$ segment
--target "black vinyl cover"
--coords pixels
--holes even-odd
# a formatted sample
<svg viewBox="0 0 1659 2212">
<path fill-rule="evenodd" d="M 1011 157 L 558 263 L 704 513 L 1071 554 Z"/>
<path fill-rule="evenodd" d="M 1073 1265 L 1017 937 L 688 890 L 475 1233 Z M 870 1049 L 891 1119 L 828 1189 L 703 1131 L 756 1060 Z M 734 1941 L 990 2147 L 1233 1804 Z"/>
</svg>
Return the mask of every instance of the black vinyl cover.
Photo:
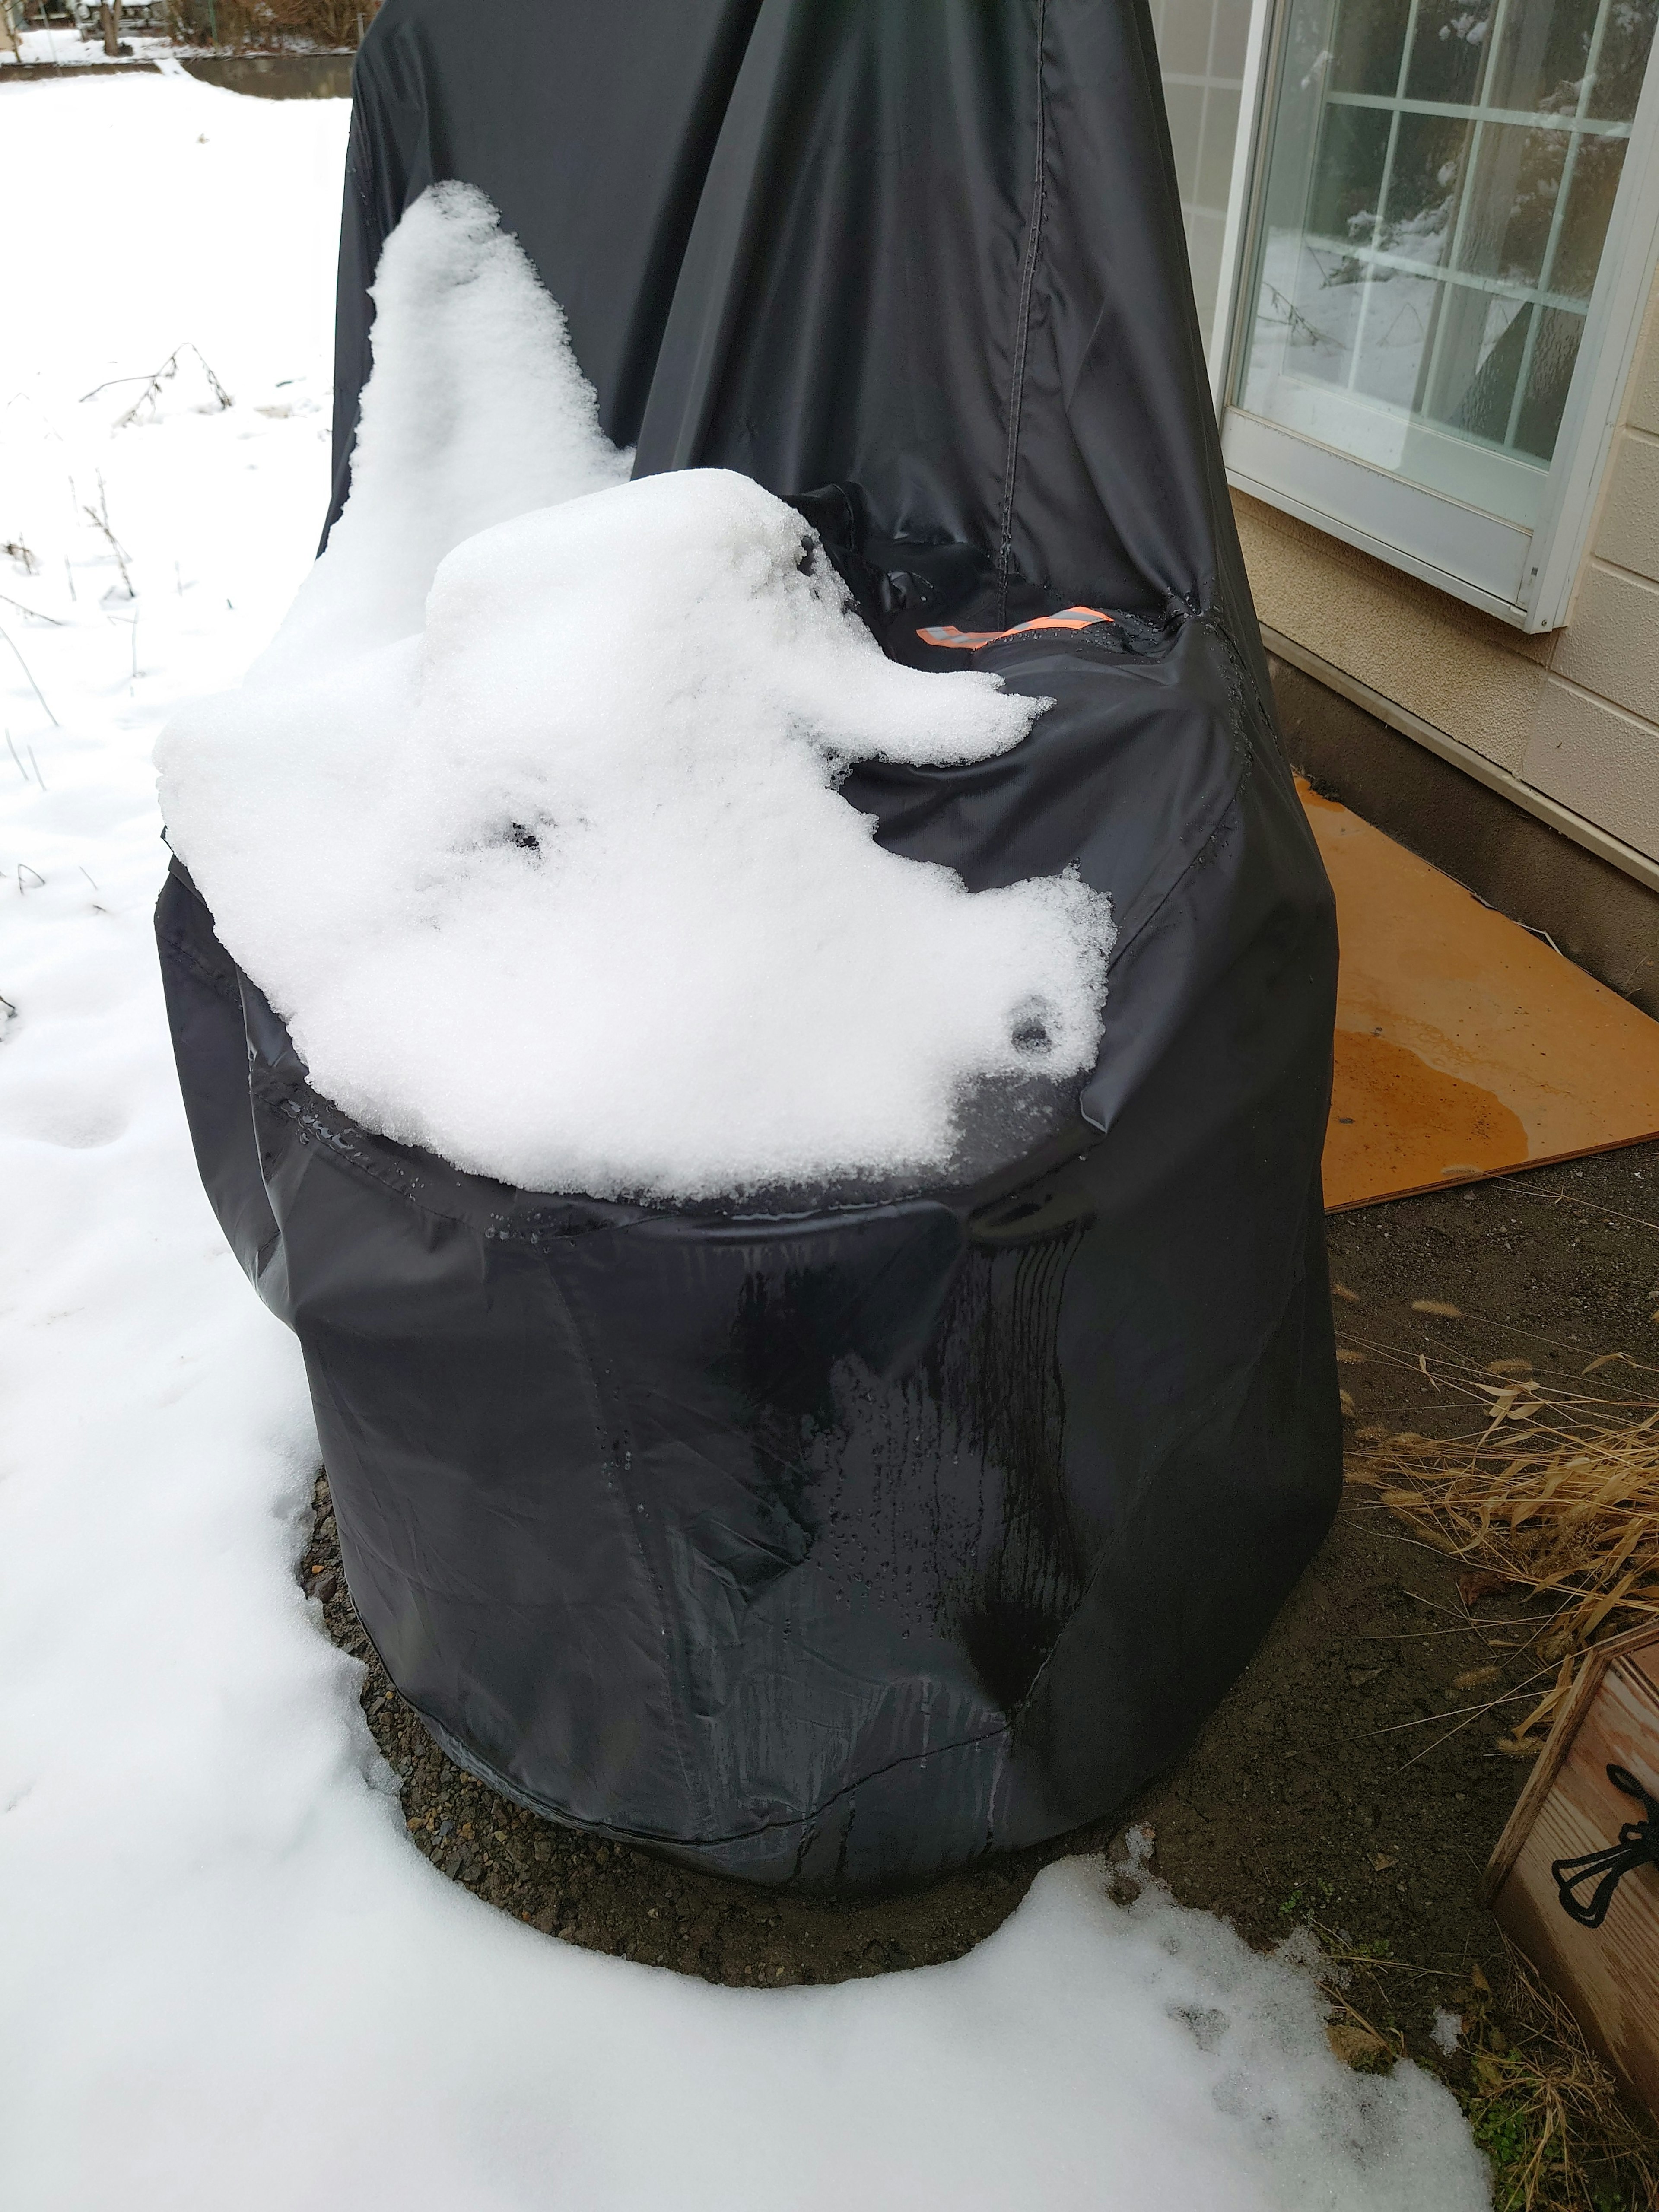
<svg viewBox="0 0 1659 2212">
<path fill-rule="evenodd" d="M 537 1811 L 757 1881 L 861 1887 L 911 1881 L 1100 1816 L 1182 1748 L 1254 1648 L 1334 1510 L 1340 1443 L 1319 1186 L 1337 959 L 1331 896 L 1278 744 L 1206 385 L 1152 35 L 1141 0 L 387 0 L 357 61 L 339 292 L 336 502 L 344 494 L 379 247 L 412 198 L 439 179 L 482 187 L 562 305 L 607 430 L 646 473 L 705 463 L 738 469 L 802 506 L 890 653 L 937 666 L 979 665 L 1055 703 L 1012 753 L 962 769 L 865 766 L 843 787 L 890 850 L 952 866 L 976 890 L 1076 866 L 1114 901 L 1119 928 L 1099 1063 L 1049 1134 L 952 1186 L 791 1212 L 634 1206 L 507 1189 L 363 1131 L 311 1090 L 282 1024 L 217 944 L 204 903 L 175 866 L 157 918 L 181 1079 L 204 1182 L 242 1264 L 302 1341 L 353 1599 L 394 1680 L 455 1758 Z M 969 660 L 916 644 L 919 623 L 1001 627 L 1076 602 L 1114 611 L 1113 625 L 1015 635 Z"/>
</svg>

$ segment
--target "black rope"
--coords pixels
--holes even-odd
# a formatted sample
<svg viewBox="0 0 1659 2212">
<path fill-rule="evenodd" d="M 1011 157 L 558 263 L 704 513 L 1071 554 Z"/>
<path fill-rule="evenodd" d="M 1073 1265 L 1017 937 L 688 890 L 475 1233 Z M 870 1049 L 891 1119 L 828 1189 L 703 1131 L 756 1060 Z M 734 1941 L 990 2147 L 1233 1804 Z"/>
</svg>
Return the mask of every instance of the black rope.
<svg viewBox="0 0 1659 2212">
<path fill-rule="evenodd" d="M 1659 1865 L 1659 1802 L 1622 1766 L 1610 1764 L 1606 1770 L 1608 1778 L 1620 1792 L 1640 1802 L 1647 1818 L 1621 1826 L 1618 1844 L 1583 1856 L 1554 1862 L 1550 1870 L 1558 1886 L 1561 1907 L 1577 1923 L 1588 1928 L 1599 1928 L 1605 1919 L 1615 1891 L 1624 1875 L 1641 1864 Z M 1588 1904 L 1582 1901 L 1572 1893 L 1600 1875 Z"/>
</svg>

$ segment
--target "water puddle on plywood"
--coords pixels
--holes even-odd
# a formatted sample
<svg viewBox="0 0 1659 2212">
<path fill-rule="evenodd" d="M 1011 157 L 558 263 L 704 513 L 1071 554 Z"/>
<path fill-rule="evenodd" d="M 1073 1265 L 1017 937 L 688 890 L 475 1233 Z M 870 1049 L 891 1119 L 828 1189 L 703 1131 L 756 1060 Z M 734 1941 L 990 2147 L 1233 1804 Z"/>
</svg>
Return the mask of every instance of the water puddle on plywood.
<svg viewBox="0 0 1659 2212">
<path fill-rule="evenodd" d="M 1413 1051 L 1380 1036 L 1340 1029 L 1336 1031 L 1332 1111 L 1323 1156 L 1327 1201 L 1332 1206 L 1354 1202 L 1343 1193 L 1401 1193 L 1468 1179 L 1524 1164 L 1529 1156 L 1527 1132 L 1518 1115 L 1490 1091 L 1431 1066 Z"/>
</svg>

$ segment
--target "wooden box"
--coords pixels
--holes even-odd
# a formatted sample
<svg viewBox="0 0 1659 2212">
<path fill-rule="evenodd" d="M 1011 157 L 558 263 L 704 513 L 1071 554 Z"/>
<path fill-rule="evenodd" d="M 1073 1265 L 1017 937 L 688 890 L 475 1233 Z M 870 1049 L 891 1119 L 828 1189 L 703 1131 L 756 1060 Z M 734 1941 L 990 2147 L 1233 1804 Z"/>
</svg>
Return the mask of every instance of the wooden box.
<svg viewBox="0 0 1659 2212">
<path fill-rule="evenodd" d="M 1638 1863 L 1622 1874 L 1600 1927 L 1582 1926 L 1565 1910 L 1552 1865 L 1618 1845 L 1621 1829 L 1645 1821 L 1644 1804 L 1614 1785 L 1607 1769 L 1620 1766 L 1653 1798 L 1659 1798 L 1659 1626 L 1649 1626 L 1592 1649 L 1488 1865 L 1484 1893 L 1499 1923 L 1572 2011 L 1583 2030 L 1650 2109 L 1659 2115 L 1659 1865 Z M 1589 1878 L 1573 1893 L 1588 1902 L 1595 1884 Z"/>
</svg>

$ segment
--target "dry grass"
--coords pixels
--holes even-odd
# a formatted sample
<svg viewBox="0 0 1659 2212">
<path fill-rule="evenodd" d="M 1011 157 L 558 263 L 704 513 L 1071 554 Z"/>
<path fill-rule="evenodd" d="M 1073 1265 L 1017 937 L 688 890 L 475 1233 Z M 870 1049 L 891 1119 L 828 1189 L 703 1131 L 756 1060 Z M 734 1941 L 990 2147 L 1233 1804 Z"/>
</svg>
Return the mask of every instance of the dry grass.
<svg viewBox="0 0 1659 2212">
<path fill-rule="evenodd" d="M 1431 2069 L 1449 2075 L 1480 2148 L 1492 2163 L 1494 2212 L 1651 2212 L 1659 2203 L 1659 2136 L 1646 2115 L 1627 2101 L 1615 2076 L 1587 2045 L 1571 2014 L 1542 1985 L 1525 1957 L 1507 1943 L 1508 1969 L 1497 1994 L 1478 1965 L 1465 1978 L 1395 1960 L 1384 1947 L 1354 1947 L 1334 1930 L 1315 1925 L 1324 1954 L 1320 1985 L 1333 2010 L 1327 2034 L 1337 2054 L 1361 2071 L 1387 2071 L 1407 2051 L 1395 2012 L 1441 1999 L 1462 2021 L 1461 2049 L 1455 2058 L 1426 2057 Z"/>
<path fill-rule="evenodd" d="M 1361 1429 L 1349 1454 L 1349 1483 L 1370 1494 L 1417 1540 L 1463 1564 L 1457 1583 L 1466 1604 L 1498 1590 L 1548 1600 L 1551 1612 L 1535 1648 L 1553 1678 L 1501 1747 L 1518 1756 L 1534 1756 L 1589 1644 L 1659 1612 L 1659 1370 L 1618 1353 L 1590 1358 L 1571 1385 L 1539 1380 L 1526 1359 L 1497 1360 L 1482 1368 L 1456 1358 L 1367 1344 L 1361 1358 L 1418 1370 L 1425 1385 L 1423 1413 L 1442 1433 Z M 1501 2004 L 1479 1973 L 1451 2001 L 1462 2013 L 1470 2076 L 1462 2094 L 1478 2142 L 1494 2163 L 1495 2212 L 1650 2212 L 1659 2204 L 1659 2139 L 1585 2041 L 1571 2015 L 1514 1950 Z M 1472 1688 L 1496 1674 L 1479 1667 L 1459 1680 Z"/>
<path fill-rule="evenodd" d="M 1505 1990 L 1500 2024 L 1483 1977 L 1465 1994 L 1465 2040 L 1471 2057 L 1472 2087 L 1465 2100 L 1475 2138 L 1493 2162 L 1495 2212 L 1644 2212 L 1659 2203 L 1659 2143 L 1648 2121 L 1624 2101 L 1613 2075 L 1589 2048 L 1570 2012 L 1545 1989 L 1522 1956 L 1511 1948 L 1510 1987 Z"/>
<path fill-rule="evenodd" d="M 169 0 L 168 33 L 179 45 L 248 52 L 354 48 L 376 12 L 380 0 Z"/>
<path fill-rule="evenodd" d="M 1500 1361 L 1482 1370 L 1449 1358 L 1413 1360 L 1461 1426 L 1452 1436 L 1361 1431 L 1349 1459 L 1348 1480 L 1376 1493 L 1381 1504 L 1421 1540 L 1467 1564 L 1460 1583 L 1468 1599 L 1503 1585 L 1556 1600 L 1558 1612 L 1539 1652 L 1559 1671 L 1504 1747 L 1523 1755 L 1541 1747 L 1541 1731 L 1569 1691 L 1578 1656 L 1598 1635 L 1659 1613 L 1659 1397 L 1651 1386 L 1656 1372 L 1619 1353 L 1590 1361 L 1575 1389 L 1537 1381 L 1524 1360 Z M 1376 1346 L 1370 1357 L 1402 1358 Z"/>
</svg>

